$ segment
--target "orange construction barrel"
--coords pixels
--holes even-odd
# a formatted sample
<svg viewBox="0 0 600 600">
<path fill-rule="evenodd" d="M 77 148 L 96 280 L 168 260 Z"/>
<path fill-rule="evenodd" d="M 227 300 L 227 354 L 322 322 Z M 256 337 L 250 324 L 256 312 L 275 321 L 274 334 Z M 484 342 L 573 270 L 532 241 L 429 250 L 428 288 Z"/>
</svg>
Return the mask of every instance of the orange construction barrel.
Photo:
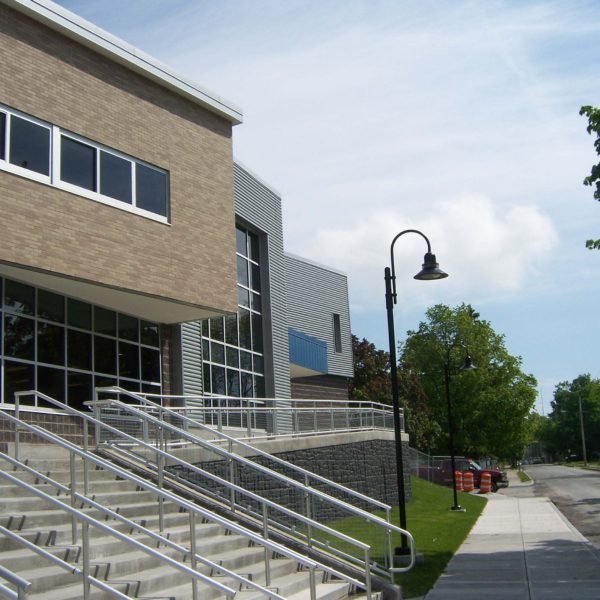
<svg viewBox="0 0 600 600">
<path fill-rule="evenodd" d="M 470 492 L 474 490 L 474 484 L 473 473 L 467 471 L 463 473 L 463 490 L 466 492 Z"/>
<path fill-rule="evenodd" d="M 483 472 L 481 476 L 480 489 L 480 493 L 482 494 L 486 494 L 491 492 L 491 473 L 487 472 Z"/>
<path fill-rule="evenodd" d="M 462 472 L 457 470 L 455 471 L 456 489 L 458 491 L 463 491 L 463 483 Z"/>
</svg>

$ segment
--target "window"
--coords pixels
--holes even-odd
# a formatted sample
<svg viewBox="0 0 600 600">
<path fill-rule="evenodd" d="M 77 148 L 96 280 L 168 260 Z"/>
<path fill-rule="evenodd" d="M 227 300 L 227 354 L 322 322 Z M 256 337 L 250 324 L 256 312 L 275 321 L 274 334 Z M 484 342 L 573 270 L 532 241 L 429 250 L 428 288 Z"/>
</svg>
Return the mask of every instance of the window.
<svg viewBox="0 0 600 600">
<path fill-rule="evenodd" d="M 203 374 L 204 394 L 222 394 L 235 397 L 265 397 L 263 347 L 263 329 L 260 268 L 259 236 L 238 225 L 236 230 L 238 301 L 238 316 L 219 317 L 203 321 L 201 328 L 201 338 L 203 357 Z"/>
<path fill-rule="evenodd" d="M 0 105 L 0 169 L 13 172 L 111 206 L 130 211 L 166 223 L 169 215 L 169 177 L 165 170 L 54 126 Z"/>
<path fill-rule="evenodd" d="M 167 216 L 167 177 L 165 172 L 137 163 L 136 166 L 136 189 L 137 207 L 165 217 Z"/>
<path fill-rule="evenodd" d="M 85 189 L 94 191 L 96 188 L 96 149 L 90 146 L 61 135 L 61 180 L 71 184 Z"/>
<path fill-rule="evenodd" d="M 6 136 L 6 113 L 0 112 L 0 160 L 5 160 Z"/>
<path fill-rule="evenodd" d="M 132 163 L 129 161 L 104 151 L 100 152 L 100 194 L 131 204 L 132 202 Z"/>
<path fill-rule="evenodd" d="M 161 369 L 160 336 L 159 325 L 29 285 L 0 277 L 0 402 L 12 402 L 14 391 L 36 389 L 58 399 L 66 399 L 70 406 L 81 408 L 83 402 L 93 398 L 93 385 L 119 385 L 128 389 L 145 390 L 160 393 Z"/>
<path fill-rule="evenodd" d="M 341 330 L 340 315 L 333 313 L 333 326 L 334 348 L 336 353 L 342 353 L 342 343 Z"/>
<path fill-rule="evenodd" d="M 50 169 L 50 129 L 46 127 L 15 115 L 11 115 L 10 124 L 9 161 L 13 165 L 45 175 L 49 175 Z"/>
</svg>

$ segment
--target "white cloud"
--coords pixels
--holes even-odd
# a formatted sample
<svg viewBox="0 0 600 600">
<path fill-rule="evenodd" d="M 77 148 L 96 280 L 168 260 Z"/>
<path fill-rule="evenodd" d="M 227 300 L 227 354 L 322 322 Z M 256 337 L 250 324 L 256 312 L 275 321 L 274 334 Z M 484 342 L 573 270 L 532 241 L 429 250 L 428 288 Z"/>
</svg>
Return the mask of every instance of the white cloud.
<svg viewBox="0 0 600 600">
<path fill-rule="evenodd" d="M 534 206 L 517 205 L 506 210 L 498 209 L 489 197 L 482 196 L 464 196 L 451 200 L 440 201 L 431 206 L 427 216 L 417 221 L 397 212 L 378 211 L 348 228 L 318 228 L 313 237 L 305 240 L 304 254 L 312 259 L 339 267 L 349 274 L 352 302 L 355 309 L 366 311 L 380 307 L 384 288 L 383 268 L 390 263 L 389 252 L 390 243 L 396 234 L 405 229 L 419 229 L 428 236 L 441 267 L 451 275 L 448 279 L 434 284 L 413 281 L 412 277 L 420 268 L 426 245 L 419 235 L 409 234 L 399 239 L 395 246 L 395 257 L 398 282 L 399 304 L 404 305 L 425 305 L 438 301 L 469 300 L 474 297 L 483 302 L 499 295 L 513 295 L 520 291 L 528 280 L 550 261 L 559 238 L 550 218 Z"/>
</svg>

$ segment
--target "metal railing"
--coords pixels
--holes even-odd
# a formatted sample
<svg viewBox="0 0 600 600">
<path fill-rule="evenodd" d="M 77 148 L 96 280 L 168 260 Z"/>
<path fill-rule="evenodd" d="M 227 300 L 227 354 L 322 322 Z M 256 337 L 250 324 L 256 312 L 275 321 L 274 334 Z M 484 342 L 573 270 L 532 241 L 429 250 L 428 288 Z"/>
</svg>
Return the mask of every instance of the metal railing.
<svg viewBox="0 0 600 600">
<path fill-rule="evenodd" d="M 0 565 L 0 579 L 3 579 L 16 588 L 16 591 L 7 587 L 5 584 L 0 583 L 0 598 L 4 598 L 8 600 L 26 600 L 31 587 L 31 583 L 13 572 Z M 4 528 L 0 528 L 1 532 Z"/>
<path fill-rule="evenodd" d="M 42 434 L 46 440 L 61 441 L 78 454 L 86 452 L 87 460 L 84 464 L 84 490 L 87 490 L 87 462 L 98 464 L 143 487 L 158 491 L 158 504 L 159 530 L 163 532 L 164 498 L 180 503 L 184 501 L 166 490 L 164 485 L 167 480 L 175 480 L 190 485 L 189 477 L 180 477 L 182 469 L 188 476 L 192 474 L 203 482 L 205 486 L 198 486 L 197 480 L 192 487 L 200 487 L 205 494 L 219 500 L 228 499 L 231 509 L 245 512 L 257 519 L 262 530 L 262 537 L 250 534 L 246 528 L 239 526 L 234 527 L 233 531 L 243 531 L 245 535 L 253 535 L 263 545 L 273 545 L 272 551 L 297 560 L 301 565 L 307 558 L 267 539 L 277 532 L 276 524 L 287 519 L 287 534 L 291 533 L 296 542 L 311 531 L 313 543 L 317 543 L 317 537 L 313 534 L 318 531 L 324 540 L 323 547 L 329 548 L 332 540 L 338 540 L 338 546 L 349 547 L 363 555 L 362 568 L 365 578 L 361 581 L 344 573 L 333 567 L 311 559 L 309 563 L 330 576 L 344 580 L 352 587 L 366 589 L 369 598 L 371 593 L 371 574 L 367 567 L 370 563 L 369 552 L 370 546 L 343 534 L 316 521 L 251 492 L 212 473 L 203 470 L 166 452 L 166 423 L 158 421 L 158 428 L 153 432 L 153 417 L 117 401 L 100 401 L 95 408 L 96 417 L 79 412 L 39 392 L 18 392 L 15 396 L 15 421 L 17 421 L 22 397 L 29 396 L 45 401 L 77 416 L 83 420 L 84 442 L 83 450 L 48 432 Z M 151 445 L 98 419 L 99 408 L 116 403 L 122 408 L 131 409 L 139 413 L 137 422 L 146 424 L 146 435 L 160 442 L 156 445 Z M 97 446 L 115 451 L 121 459 L 132 459 L 150 468 L 150 472 L 156 474 L 157 486 L 152 486 L 144 479 L 131 474 L 90 453 L 87 447 L 90 430 L 94 432 Z M 15 453 L 19 454 L 19 427 L 15 436 Z M 270 581 L 268 556 L 265 565 L 265 579 Z M 27 430 L 40 432 L 38 427 L 26 426 Z M 133 426 L 130 418 L 125 421 L 126 428 Z M 12 419 L 9 415 L 0 411 L 0 415 Z M 107 437 L 111 439 L 110 443 L 100 441 Z M 228 528 L 232 529 L 231 521 L 226 521 Z M 183 508 L 190 508 L 187 501 Z M 211 512 L 213 521 L 216 516 Z"/>
<path fill-rule="evenodd" d="M 391 511 L 390 506 L 258 449 L 236 438 L 216 432 L 223 445 L 202 438 L 191 432 L 194 422 L 180 413 L 154 403 L 147 399 L 117 387 L 97 389 L 97 395 L 105 396 L 110 393 L 136 401 L 138 405 L 127 404 L 119 400 L 106 399 L 88 403 L 93 409 L 97 421 L 107 424 L 130 436 L 162 448 L 169 446 L 170 473 L 196 485 L 207 495 L 228 503 L 233 510 L 240 510 L 258 518 L 258 507 L 247 499 L 260 494 L 261 501 L 275 499 L 279 508 L 272 517 L 290 516 L 290 509 L 295 515 L 294 519 L 272 520 L 272 526 L 282 532 L 291 533 L 312 548 L 319 548 L 364 568 L 367 578 L 370 572 L 392 578 L 394 573 L 408 571 L 414 565 L 414 544 L 411 534 L 390 523 Z M 332 529 L 345 519 L 353 519 L 352 530 L 364 535 L 365 539 L 372 540 L 374 530 L 381 541 L 382 556 L 365 558 L 360 544 L 353 544 L 353 548 L 349 548 L 348 539 L 339 544 L 340 536 L 325 535 L 323 526 L 309 525 L 306 519 L 330 523 Z M 409 565 L 403 567 L 394 567 L 392 534 L 406 535 L 410 542 L 411 554 Z M 116 448 L 119 442 L 97 431 L 96 436 L 97 443 Z M 221 487 L 214 486 L 214 474 L 221 476 Z M 176 452 L 186 455 L 186 462 L 176 458 Z M 375 511 L 381 511 L 386 517 L 376 516 Z M 209 429 L 210 427 L 196 423 L 196 427 Z M 257 494 L 248 494 L 248 488 L 254 489 Z M 121 447 L 122 452 L 131 450 Z M 355 533 L 358 542 L 361 536 Z"/>
<path fill-rule="evenodd" d="M 190 420 L 213 427 L 220 431 L 225 429 L 238 432 L 247 438 L 289 436 L 307 436 L 363 430 L 382 429 L 393 430 L 393 414 L 390 405 L 365 401 L 343 400 L 285 399 L 260 399 L 218 396 L 183 396 L 148 394 L 138 394 L 158 404 L 164 405 L 168 403 L 171 409 L 187 416 Z M 401 427 L 404 428 L 403 414 L 401 410 Z"/>
<path fill-rule="evenodd" d="M 75 502 L 90 506 L 101 511 L 111 518 L 116 518 L 130 526 L 132 530 L 143 531 L 140 525 L 99 504 L 86 496 L 73 491 L 75 483 L 71 481 L 69 486 L 65 486 L 34 470 L 17 460 L 11 460 L 10 456 L 0 452 L 0 458 L 10 461 L 14 467 L 26 470 L 63 493 L 71 500 L 70 505 L 5 471 L 0 471 L 0 476 L 9 482 L 27 491 L 30 495 L 38 498 L 69 514 L 72 519 L 72 545 L 79 545 L 79 533 L 77 525 L 81 523 L 81 569 L 34 544 L 7 528 L 0 527 L 0 532 L 14 541 L 43 557 L 67 571 L 81 577 L 83 588 L 83 599 L 88 600 L 91 586 L 96 587 L 118 598 L 125 600 L 129 597 L 91 574 L 92 562 L 90 556 L 90 526 L 153 557 L 192 578 L 192 585 L 195 591 L 193 595 L 194 599 L 198 598 L 195 582 L 200 581 L 218 589 L 229 599 L 234 600 L 235 590 L 208 577 L 160 552 L 115 529 L 109 525 L 92 517 L 76 507 Z M 166 538 L 161 537 L 162 542 L 169 542 Z M 182 549 L 188 555 L 188 549 Z M 32 426 L 25 426 L 29 431 Z"/>
<path fill-rule="evenodd" d="M 270 554 L 279 555 L 292 559 L 309 571 L 311 600 L 316 599 L 316 583 L 315 570 L 320 570 L 329 575 L 346 581 L 353 587 L 363 587 L 362 583 L 350 577 L 260 535 L 178 496 L 159 485 L 155 485 L 91 453 L 87 447 L 88 424 L 97 425 L 91 416 L 79 413 L 84 425 L 84 445 L 83 449 L 35 425 L 25 423 L 18 418 L 20 396 L 35 394 L 44 401 L 75 412 L 52 398 L 36 392 L 26 392 L 16 396 L 15 417 L 1 410 L 0 415 L 15 425 L 15 460 L 0 452 L 1 457 L 26 470 L 33 471 L 18 460 L 20 430 L 40 436 L 46 442 L 56 444 L 69 452 L 71 458 L 70 485 L 66 486 L 52 481 L 48 476 L 35 472 L 38 479 L 57 486 L 70 498 L 69 506 L 51 496 L 50 502 L 70 513 L 73 518 L 72 535 L 74 545 L 79 541 L 75 523 L 79 516 L 75 505 L 79 502 L 104 512 L 109 517 L 128 524 L 131 530 L 140 532 L 161 544 L 182 553 L 182 560 L 191 557 L 191 572 L 198 574 L 192 577 L 192 586 L 197 579 L 218 587 L 223 585 L 193 570 L 198 562 L 210 567 L 213 571 L 233 578 L 246 587 L 260 592 L 268 598 L 284 600 L 279 594 L 267 588 L 270 584 Z M 196 540 L 195 525 L 197 519 L 203 519 L 219 524 L 229 531 L 247 537 L 251 543 L 265 547 L 265 572 L 266 588 L 197 554 L 195 547 Z M 147 491 L 157 495 L 160 533 L 156 533 L 124 517 L 117 512 L 103 506 L 87 495 L 90 466 L 103 468 Z M 172 502 L 190 515 L 190 549 L 179 546 L 164 536 L 164 501 Z M 74 461 L 75 457 L 83 458 L 83 494 L 76 492 Z M 180 563 L 154 549 L 145 547 L 140 549 L 176 568 Z M 44 494 L 5 472 L 0 471 L 0 476 L 26 488 L 31 493 L 40 496 Z M 114 531 L 117 538 L 121 539 L 122 534 L 103 522 L 98 526 L 107 533 Z M 229 599 L 235 597 L 235 591 L 224 585 L 222 590 Z M 107 586 L 102 582 L 89 581 L 89 574 L 81 573 L 85 580 L 98 587 Z M 186 574 L 190 568 L 183 565 Z M 199 597 L 194 591 L 193 596 L 195 600 Z M 133 540 L 129 540 L 136 545 L 140 543 Z M 84 514 L 84 521 L 89 518 Z"/>
</svg>

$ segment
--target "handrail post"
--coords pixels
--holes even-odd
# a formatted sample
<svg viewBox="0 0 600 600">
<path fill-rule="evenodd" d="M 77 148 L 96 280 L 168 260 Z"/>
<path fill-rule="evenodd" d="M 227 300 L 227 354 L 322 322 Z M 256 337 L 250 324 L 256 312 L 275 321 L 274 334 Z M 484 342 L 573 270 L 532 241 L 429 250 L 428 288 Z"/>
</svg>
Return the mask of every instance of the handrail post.
<svg viewBox="0 0 600 600">
<path fill-rule="evenodd" d="M 160 492 L 163 490 L 164 468 L 164 456 L 160 450 L 157 452 L 157 456 L 158 476 L 157 481 Z M 164 531 L 164 499 L 161 493 L 158 498 L 159 518 L 159 530 L 162 534 Z M 162 437 L 162 427 L 158 427 L 157 440 L 160 444 L 160 440 Z"/>
<path fill-rule="evenodd" d="M 306 516 L 310 519 L 312 519 L 312 496 L 306 491 L 304 492 L 305 498 L 305 506 Z M 307 532 L 308 546 L 312 548 L 312 525 L 309 523 L 307 527 Z M 305 474 L 305 484 L 306 488 L 310 488 L 308 474 Z"/>
<path fill-rule="evenodd" d="M 265 544 L 264 548 L 265 558 L 265 586 L 268 587 L 271 585 L 270 562 L 270 550 Z M 263 502 L 263 537 L 267 540 L 269 536 L 268 519 L 268 506 Z"/>
<path fill-rule="evenodd" d="M 367 600 L 371 600 L 372 594 L 371 574 L 370 565 L 370 551 L 367 547 L 365 550 L 365 584 L 366 590 Z"/>
<path fill-rule="evenodd" d="M 82 560 L 83 584 L 84 600 L 89 600 L 90 596 L 90 556 L 89 554 L 90 550 L 89 545 L 89 525 L 85 519 L 82 523 L 82 553 L 83 555 Z"/>
<path fill-rule="evenodd" d="M 76 483 L 75 460 L 75 456 L 74 452 L 70 451 L 69 455 L 70 467 L 70 504 L 73 509 L 76 509 L 75 495 L 76 491 Z M 78 536 L 77 519 L 74 512 L 72 515 L 72 543 L 75 545 L 78 541 Z"/>
<path fill-rule="evenodd" d="M 248 438 L 251 438 L 252 434 L 252 418 L 251 420 L 252 412 L 252 406 L 247 401 L 246 408 L 247 428 L 247 432 Z M 241 404 L 243 403 L 243 399 L 240 403 Z"/>
<path fill-rule="evenodd" d="M 15 445 L 14 452 L 16 460 L 20 461 L 20 430 L 19 423 L 15 423 Z M 19 410 L 20 408 L 20 394 L 16 391 L 14 395 L 15 401 L 15 419 L 20 420 Z"/>
<path fill-rule="evenodd" d="M 315 600 L 317 599 L 316 590 L 316 586 L 315 569 L 312 565 L 309 569 L 309 574 L 310 596 L 310 600 Z"/>
<path fill-rule="evenodd" d="M 83 461 L 84 479 L 84 493 L 87 497 L 89 490 L 89 467 L 87 457 L 89 451 L 88 444 L 88 423 L 87 419 L 83 419 L 83 447 L 86 457 Z"/>
<path fill-rule="evenodd" d="M 190 540 L 191 567 L 195 572 L 197 569 L 197 562 L 196 539 L 196 526 L 195 511 L 189 511 Z M 198 589 L 197 582 L 196 578 L 192 578 L 192 596 L 193 600 L 198 600 Z"/>
<path fill-rule="evenodd" d="M 97 388 L 95 391 L 95 403 L 93 409 L 94 416 L 95 422 L 94 421 L 95 437 L 95 447 L 96 451 L 99 449 L 101 432 L 100 434 L 100 407 L 98 403 L 99 399 L 99 394 Z"/>
</svg>

